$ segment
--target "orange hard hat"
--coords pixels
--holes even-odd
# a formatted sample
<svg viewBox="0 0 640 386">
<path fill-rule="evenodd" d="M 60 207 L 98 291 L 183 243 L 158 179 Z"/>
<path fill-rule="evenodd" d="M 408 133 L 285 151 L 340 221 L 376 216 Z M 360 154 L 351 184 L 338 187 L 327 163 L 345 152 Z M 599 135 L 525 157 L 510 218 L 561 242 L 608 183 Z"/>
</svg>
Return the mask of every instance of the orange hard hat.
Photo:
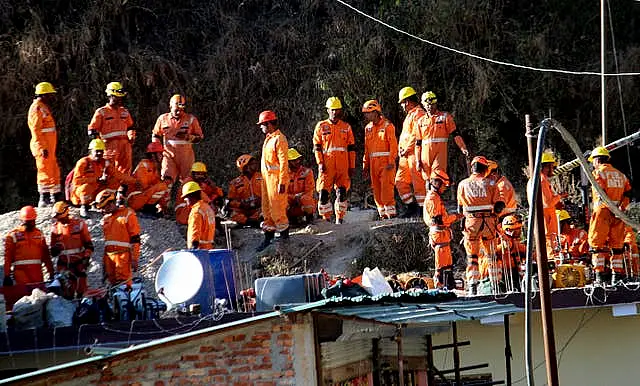
<svg viewBox="0 0 640 386">
<path fill-rule="evenodd" d="M 170 102 L 170 106 L 174 106 L 174 105 L 182 109 L 186 108 L 186 99 L 183 95 L 177 94 L 176 94 L 171 97 Z"/>
<path fill-rule="evenodd" d="M 276 115 L 274 111 L 268 110 L 267 110 L 260 113 L 259 118 L 257 123 L 258 125 L 269 122 L 278 120 Z"/>
<path fill-rule="evenodd" d="M 516 215 L 508 215 L 503 219 L 502 224 L 502 228 L 505 230 L 511 230 L 520 229 L 523 227 L 523 223 L 520 217 Z"/>
<path fill-rule="evenodd" d="M 244 154 L 237 158 L 236 164 L 241 173 L 246 166 L 254 157 L 249 154 Z"/>
<path fill-rule="evenodd" d="M 102 209 L 110 202 L 115 202 L 116 198 L 114 193 L 112 191 L 108 190 L 102 190 L 97 196 L 95 200 L 95 207 L 98 209 Z"/>
<path fill-rule="evenodd" d="M 63 201 L 59 201 L 54 204 L 54 205 L 52 209 L 52 213 L 54 218 L 64 218 L 68 216 L 69 214 L 69 205 L 67 202 Z"/>
<path fill-rule="evenodd" d="M 156 153 L 163 152 L 163 147 L 161 143 L 159 142 L 153 142 L 149 143 L 146 149 L 146 152 L 149 153 Z"/>
<path fill-rule="evenodd" d="M 472 159 L 471 164 L 479 163 L 480 164 L 488 167 L 489 165 L 488 160 L 483 156 L 477 156 Z"/>
<path fill-rule="evenodd" d="M 380 104 L 375 100 L 369 100 L 364 103 L 364 104 L 362 108 L 363 113 L 376 111 L 381 112 L 382 112 L 382 110 Z"/>
<path fill-rule="evenodd" d="M 446 172 L 442 170 L 438 169 L 434 170 L 433 170 L 430 176 L 430 179 L 438 179 L 442 180 L 445 185 L 449 187 L 450 181 L 450 179 Z"/>
<path fill-rule="evenodd" d="M 494 170 L 496 170 L 500 167 L 499 166 L 496 161 L 491 160 L 487 160 L 488 164 L 489 173 L 490 172 Z"/>
<path fill-rule="evenodd" d="M 36 220 L 37 216 L 37 212 L 33 206 L 24 206 L 26 207 L 22 207 L 19 213 L 19 216 L 20 220 L 25 221 Z"/>
</svg>

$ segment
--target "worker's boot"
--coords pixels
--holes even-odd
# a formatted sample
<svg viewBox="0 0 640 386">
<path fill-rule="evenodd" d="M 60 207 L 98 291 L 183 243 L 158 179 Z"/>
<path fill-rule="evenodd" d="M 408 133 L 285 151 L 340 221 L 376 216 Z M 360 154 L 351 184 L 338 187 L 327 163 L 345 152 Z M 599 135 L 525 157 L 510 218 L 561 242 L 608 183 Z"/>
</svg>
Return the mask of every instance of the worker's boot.
<svg viewBox="0 0 640 386">
<path fill-rule="evenodd" d="M 595 276 L 594 283 L 595 284 L 601 285 L 603 282 L 602 277 L 602 273 L 600 272 L 595 272 Z"/>
<path fill-rule="evenodd" d="M 419 214 L 420 208 L 419 204 L 415 201 L 412 201 L 412 202 L 408 204 L 405 210 L 405 211 L 401 217 L 404 218 L 409 218 L 417 216 Z"/>
<path fill-rule="evenodd" d="M 469 285 L 468 290 L 468 294 L 469 296 L 473 296 L 477 295 L 478 287 L 478 283 L 473 283 Z"/>
<path fill-rule="evenodd" d="M 449 269 L 443 271 L 443 282 L 446 287 L 449 291 L 456 289 L 456 283 L 453 271 Z"/>
<path fill-rule="evenodd" d="M 38 206 L 40 208 L 42 208 L 47 207 L 48 203 L 47 194 L 45 193 L 40 193 L 39 197 Z"/>
<path fill-rule="evenodd" d="M 288 240 L 289 238 L 289 228 L 286 229 L 280 232 L 279 240 Z"/>
<path fill-rule="evenodd" d="M 262 243 L 260 244 L 256 250 L 257 252 L 261 252 L 269 246 L 273 240 L 275 236 L 275 231 L 265 231 L 264 234 L 264 239 Z"/>
<path fill-rule="evenodd" d="M 64 196 L 62 192 L 58 192 L 56 193 L 51 193 L 50 196 L 50 203 L 53 204 L 54 204 L 59 201 L 63 201 L 64 200 Z"/>
<path fill-rule="evenodd" d="M 84 218 L 87 218 L 88 216 L 88 205 L 84 204 L 80 206 L 80 216 Z"/>
</svg>

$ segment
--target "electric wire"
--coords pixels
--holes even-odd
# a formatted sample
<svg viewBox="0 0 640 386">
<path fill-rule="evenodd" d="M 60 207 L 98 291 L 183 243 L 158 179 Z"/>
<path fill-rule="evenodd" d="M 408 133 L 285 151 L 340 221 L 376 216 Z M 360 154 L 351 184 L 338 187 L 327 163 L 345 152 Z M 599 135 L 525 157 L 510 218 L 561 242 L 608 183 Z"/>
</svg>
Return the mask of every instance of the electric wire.
<svg viewBox="0 0 640 386">
<path fill-rule="evenodd" d="M 419 37 L 383 21 L 362 11 L 348 3 L 342 0 L 335 0 L 339 3 L 357 13 L 386 27 L 399 33 L 428 44 L 454 53 L 466 56 L 483 61 L 495 64 L 533 71 L 542 72 L 576 75 L 601 76 L 639 76 L 640 72 L 613 73 L 605 73 L 589 71 L 575 71 L 559 69 L 545 68 L 541 68 L 517 64 L 507 62 L 499 60 L 488 58 L 475 54 L 453 48 Z"/>
</svg>

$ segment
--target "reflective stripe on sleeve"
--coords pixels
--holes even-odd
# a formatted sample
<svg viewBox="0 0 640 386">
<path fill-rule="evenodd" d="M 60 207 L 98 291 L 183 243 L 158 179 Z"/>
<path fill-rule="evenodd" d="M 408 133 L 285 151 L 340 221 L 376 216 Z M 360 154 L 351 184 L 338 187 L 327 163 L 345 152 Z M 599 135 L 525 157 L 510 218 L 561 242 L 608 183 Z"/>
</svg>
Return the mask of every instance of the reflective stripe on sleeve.
<svg viewBox="0 0 640 386">
<path fill-rule="evenodd" d="M 103 139 L 108 139 L 121 136 L 125 136 L 127 135 L 126 131 L 115 131 L 113 132 L 101 135 L 102 140 Z"/>
<path fill-rule="evenodd" d="M 16 261 L 13 263 L 15 266 L 26 265 L 32 265 L 36 264 L 39 265 L 41 264 L 41 260 L 37 259 L 30 259 L 26 260 L 22 260 Z"/>
</svg>

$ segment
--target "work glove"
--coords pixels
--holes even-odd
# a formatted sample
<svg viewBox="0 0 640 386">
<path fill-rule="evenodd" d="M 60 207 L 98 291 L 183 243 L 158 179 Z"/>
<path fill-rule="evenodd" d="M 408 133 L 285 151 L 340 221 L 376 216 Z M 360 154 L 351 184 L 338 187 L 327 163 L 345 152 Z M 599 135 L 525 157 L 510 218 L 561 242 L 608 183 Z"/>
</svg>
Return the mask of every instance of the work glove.
<svg viewBox="0 0 640 386">
<path fill-rule="evenodd" d="M 504 202 L 503 201 L 499 201 L 494 204 L 494 213 L 499 214 L 504 210 L 506 206 Z"/>
<path fill-rule="evenodd" d="M 3 286 L 6 287 L 13 286 L 13 281 L 10 276 L 5 276 L 3 282 Z"/>
<path fill-rule="evenodd" d="M 42 149 L 41 152 L 41 156 L 46 159 L 47 158 L 48 158 L 49 153 L 47 149 Z"/>
</svg>

